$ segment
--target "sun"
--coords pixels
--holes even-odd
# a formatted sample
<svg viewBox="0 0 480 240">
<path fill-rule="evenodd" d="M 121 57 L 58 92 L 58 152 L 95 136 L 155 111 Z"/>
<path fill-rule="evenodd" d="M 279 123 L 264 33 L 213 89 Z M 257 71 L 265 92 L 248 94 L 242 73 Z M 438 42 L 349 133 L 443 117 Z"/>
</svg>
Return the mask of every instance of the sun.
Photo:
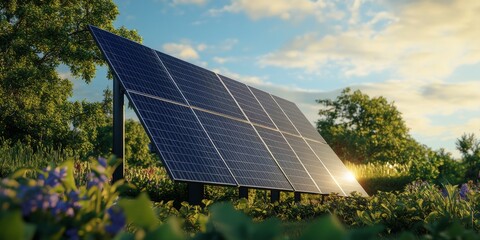
<svg viewBox="0 0 480 240">
<path fill-rule="evenodd" d="M 351 171 L 347 171 L 344 176 L 345 179 L 350 182 L 356 181 L 356 177 L 355 176 Z"/>
</svg>

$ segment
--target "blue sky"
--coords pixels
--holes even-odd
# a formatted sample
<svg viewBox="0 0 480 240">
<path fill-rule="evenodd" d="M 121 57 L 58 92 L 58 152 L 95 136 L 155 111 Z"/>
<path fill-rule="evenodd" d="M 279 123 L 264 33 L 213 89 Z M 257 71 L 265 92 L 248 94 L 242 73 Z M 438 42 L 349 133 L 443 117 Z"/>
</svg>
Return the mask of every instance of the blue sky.
<svg viewBox="0 0 480 240">
<path fill-rule="evenodd" d="M 464 133 L 474 133 L 480 136 L 480 27 L 480 1 L 407 1 L 355 0 L 349 1 L 329 0 L 238 0 L 224 1 L 202 0 L 153 0 L 131 1 L 116 1 L 120 12 L 115 25 L 137 30 L 142 37 L 145 45 L 221 73 L 297 103 L 312 122 L 316 121 L 319 106 L 315 104 L 315 99 L 335 96 L 345 87 L 359 89 L 371 96 L 384 96 L 398 107 L 413 135 L 418 141 L 435 149 L 443 147 L 457 156 L 454 141 Z M 106 69 L 99 69 L 96 78 L 89 86 L 76 79 L 73 99 L 100 100 L 103 89 L 113 84 L 105 78 Z"/>
</svg>

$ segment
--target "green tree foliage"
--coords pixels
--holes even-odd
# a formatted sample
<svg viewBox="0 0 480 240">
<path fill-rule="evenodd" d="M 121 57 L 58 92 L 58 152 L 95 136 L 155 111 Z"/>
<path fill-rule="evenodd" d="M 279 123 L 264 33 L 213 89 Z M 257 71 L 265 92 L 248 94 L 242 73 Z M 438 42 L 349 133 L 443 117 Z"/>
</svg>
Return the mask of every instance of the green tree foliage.
<svg viewBox="0 0 480 240">
<path fill-rule="evenodd" d="M 457 148 L 460 152 L 462 156 L 464 166 L 465 166 L 466 170 L 465 174 L 465 178 L 472 180 L 480 178 L 480 140 L 473 134 L 464 134 L 457 140 L 456 145 Z"/>
<path fill-rule="evenodd" d="M 75 126 L 72 132 L 72 125 L 83 125 L 83 132 L 88 123 L 78 124 L 78 119 L 87 118 L 91 122 L 95 121 L 95 117 L 78 116 L 79 108 L 84 115 L 96 114 L 96 107 L 86 102 L 71 103 L 67 100 L 72 94 L 72 83 L 63 75 L 58 73 L 57 69 L 61 66 L 67 67 L 72 77 L 82 79 L 88 83 L 95 77 L 96 66 L 105 64 L 87 28 L 88 24 L 92 24 L 119 34 L 125 37 L 139 41 L 141 37 L 134 31 L 128 30 L 122 27 L 115 29 L 112 24 L 119 12 L 112 0 L 100 0 L 86 1 L 74 0 L 70 1 L 50 0 L 42 1 L 34 0 L 16 1 L 0 1 L 0 136 L 13 142 L 21 141 L 35 146 L 41 144 L 52 146 L 65 145 L 65 141 L 70 142 L 78 136 L 79 127 Z M 90 139 L 96 133 L 91 133 L 90 136 L 80 136 Z"/>
<path fill-rule="evenodd" d="M 319 112 L 320 118 L 317 122 L 317 128 L 322 135 L 335 151 L 342 159 L 358 163 L 373 162 L 388 162 L 407 163 L 415 160 L 425 154 L 425 149 L 409 135 L 409 131 L 400 113 L 393 103 L 389 103 L 384 97 L 370 97 L 359 90 L 353 92 L 347 87 L 335 100 L 327 99 L 321 99 L 316 101 L 323 106 Z"/>
<path fill-rule="evenodd" d="M 112 151 L 113 128 L 112 105 L 113 104 L 112 93 L 110 89 L 104 90 L 104 99 L 100 102 L 89 102 L 83 101 L 74 103 L 74 111 L 72 126 L 72 131 L 74 135 L 69 145 L 73 146 L 74 151 L 82 158 L 86 158 L 89 156 L 108 156 Z M 125 157 L 129 164 L 142 166 L 146 166 L 150 164 L 154 164 L 155 155 L 150 153 L 149 146 L 150 140 L 140 123 L 131 119 L 127 119 L 125 123 Z"/>
<path fill-rule="evenodd" d="M 447 152 L 443 148 L 435 151 L 425 147 L 425 157 L 420 161 L 418 161 L 410 165 L 409 173 L 412 178 L 424 180 L 433 181 L 439 184 L 460 184 L 463 180 L 463 169 L 461 164 L 456 160 L 452 157 L 451 153 Z"/>
</svg>

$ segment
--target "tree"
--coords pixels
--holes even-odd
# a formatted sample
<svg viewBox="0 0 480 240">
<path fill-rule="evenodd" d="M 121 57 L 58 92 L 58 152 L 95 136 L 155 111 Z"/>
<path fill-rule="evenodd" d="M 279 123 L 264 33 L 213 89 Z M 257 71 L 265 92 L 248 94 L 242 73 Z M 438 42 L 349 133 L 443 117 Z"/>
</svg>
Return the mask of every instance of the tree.
<svg viewBox="0 0 480 240">
<path fill-rule="evenodd" d="M 426 180 L 429 181 L 433 181 L 438 184 L 460 184 L 463 180 L 463 173 L 461 164 L 452 157 L 451 153 L 447 152 L 442 148 L 438 150 L 434 151 L 426 147 L 425 148 L 425 158 L 421 161 L 417 161 L 413 164 L 411 164 L 409 171 L 410 176 L 416 179 Z"/>
<path fill-rule="evenodd" d="M 465 174 L 465 178 L 469 180 L 474 180 L 480 178 L 480 140 L 473 134 L 464 134 L 457 140 L 456 145 L 457 149 L 461 152 L 463 163 L 466 170 Z"/>
<path fill-rule="evenodd" d="M 104 92 L 104 99 L 100 102 L 88 102 L 84 101 L 74 103 L 72 128 L 72 132 L 75 136 L 69 144 L 81 158 L 86 158 L 90 156 L 108 156 L 112 153 L 113 125 L 112 111 L 113 103 L 112 94 L 111 90 L 107 88 Z M 125 123 L 125 158 L 129 164 L 144 166 L 154 163 L 156 159 L 154 154 L 151 154 L 148 146 L 150 141 L 145 131 L 139 122 L 128 118 Z"/>
<path fill-rule="evenodd" d="M 58 146 L 65 143 L 65 139 L 70 139 L 76 136 L 71 127 L 76 108 L 84 104 L 84 109 L 88 108 L 85 103 L 72 103 L 67 100 L 72 94 L 72 83 L 65 76 L 58 73 L 57 69 L 61 66 L 67 67 L 72 78 L 80 78 L 88 83 L 94 78 L 97 66 L 105 63 L 87 28 L 88 24 L 95 25 L 134 40 L 141 40 L 136 32 L 121 27 L 116 30 L 113 26 L 113 22 L 118 14 L 118 10 L 112 0 L 94 0 L 90 1 L 74 0 L 48 0 L 42 1 L 34 0 L 16 1 L 0 1 L 0 137 L 17 141 L 21 141 L 34 146 L 40 144 L 52 146 Z"/>
<path fill-rule="evenodd" d="M 358 90 L 352 92 L 349 88 L 345 88 L 335 100 L 327 99 L 321 99 L 316 101 L 323 106 L 319 112 L 320 118 L 317 122 L 317 129 L 334 150 L 342 159 L 358 163 L 371 162 L 387 162 L 406 163 L 414 161 L 419 158 L 425 158 L 425 147 L 416 142 L 409 134 L 409 130 L 402 118 L 401 114 L 393 104 L 388 102 L 384 97 L 376 97 L 372 98 Z"/>
</svg>

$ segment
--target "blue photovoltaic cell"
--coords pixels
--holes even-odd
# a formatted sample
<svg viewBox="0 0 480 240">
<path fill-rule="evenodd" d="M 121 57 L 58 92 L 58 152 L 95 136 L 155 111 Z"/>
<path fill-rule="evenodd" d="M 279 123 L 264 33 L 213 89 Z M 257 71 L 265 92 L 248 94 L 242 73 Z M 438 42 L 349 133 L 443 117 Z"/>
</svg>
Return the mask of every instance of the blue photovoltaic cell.
<svg viewBox="0 0 480 240">
<path fill-rule="evenodd" d="M 285 140 L 280 132 L 256 126 L 256 129 L 265 143 L 268 147 L 280 166 L 283 170 L 296 191 L 302 192 L 315 193 L 320 193 L 319 189 L 318 189 L 313 181 L 288 144 Z"/>
<path fill-rule="evenodd" d="M 139 117 L 148 131 L 152 140 L 157 148 L 166 167 L 174 180 L 189 181 L 221 184 L 228 185 L 236 185 L 235 180 L 225 163 L 220 156 L 197 120 L 193 112 L 190 108 L 148 97 L 130 92 L 126 92 L 130 100 L 133 104 Z"/>
<path fill-rule="evenodd" d="M 249 119 L 253 123 L 258 124 L 269 127 L 275 129 L 276 128 L 266 113 L 245 84 L 244 84 L 221 75 L 219 75 L 222 80 L 233 96 L 245 113 Z"/>
<path fill-rule="evenodd" d="M 307 140 L 308 143 L 330 172 L 346 194 L 350 194 L 351 192 L 356 191 L 360 193 L 365 196 L 369 196 L 362 187 L 357 181 L 351 173 L 345 166 L 343 163 L 329 146 L 325 144 Z"/>
<path fill-rule="evenodd" d="M 323 194 L 336 193 L 343 193 L 339 186 L 337 185 L 332 177 L 328 172 L 326 168 L 322 165 L 320 161 L 315 155 L 304 140 L 302 138 L 286 134 L 285 133 L 285 137 L 309 173 L 312 178 L 320 189 Z"/>
<path fill-rule="evenodd" d="M 285 114 L 286 114 L 293 124 L 303 137 L 318 141 L 326 143 L 322 136 L 318 133 L 317 129 L 315 129 L 305 116 L 300 110 L 294 103 L 279 97 L 273 96 L 275 100 L 278 104 L 283 110 Z"/>
<path fill-rule="evenodd" d="M 210 71 L 157 51 L 158 55 L 188 101 L 190 105 L 202 108 L 219 113 L 225 114 L 231 116 L 241 119 L 245 119 L 241 111 L 236 104 L 234 100 L 227 91 L 216 75 L 216 74 Z"/>
<path fill-rule="evenodd" d="M 250 124 L 201 111 L 195 110 L 201 122 L 217 148 L 220 152 L 235 178 L 240 186 L 274 189 L 285 190 L 293 190 L 287 179 L 273 159 Z"/>
<path fill-rule="evenodd" d="M 110 64 L 110 66 L 126 90 L 132 90 L 152 95 L 182 103 L 186 103 L 178 90 L 162 66 L 161 63 L 153 50 L 142 45 L 100 29 L 90 26 L 90 29 L 100 48 Z"/>
<path fill-rule="evenodd" d="M 296 135 L 300 135 L 299 134 L 291 123 L 274 100 L 269 93 L 260 90 L 252 87 L 249 87 L 260 103 L 278 128 L 281 131 Z"/>
</svg>

